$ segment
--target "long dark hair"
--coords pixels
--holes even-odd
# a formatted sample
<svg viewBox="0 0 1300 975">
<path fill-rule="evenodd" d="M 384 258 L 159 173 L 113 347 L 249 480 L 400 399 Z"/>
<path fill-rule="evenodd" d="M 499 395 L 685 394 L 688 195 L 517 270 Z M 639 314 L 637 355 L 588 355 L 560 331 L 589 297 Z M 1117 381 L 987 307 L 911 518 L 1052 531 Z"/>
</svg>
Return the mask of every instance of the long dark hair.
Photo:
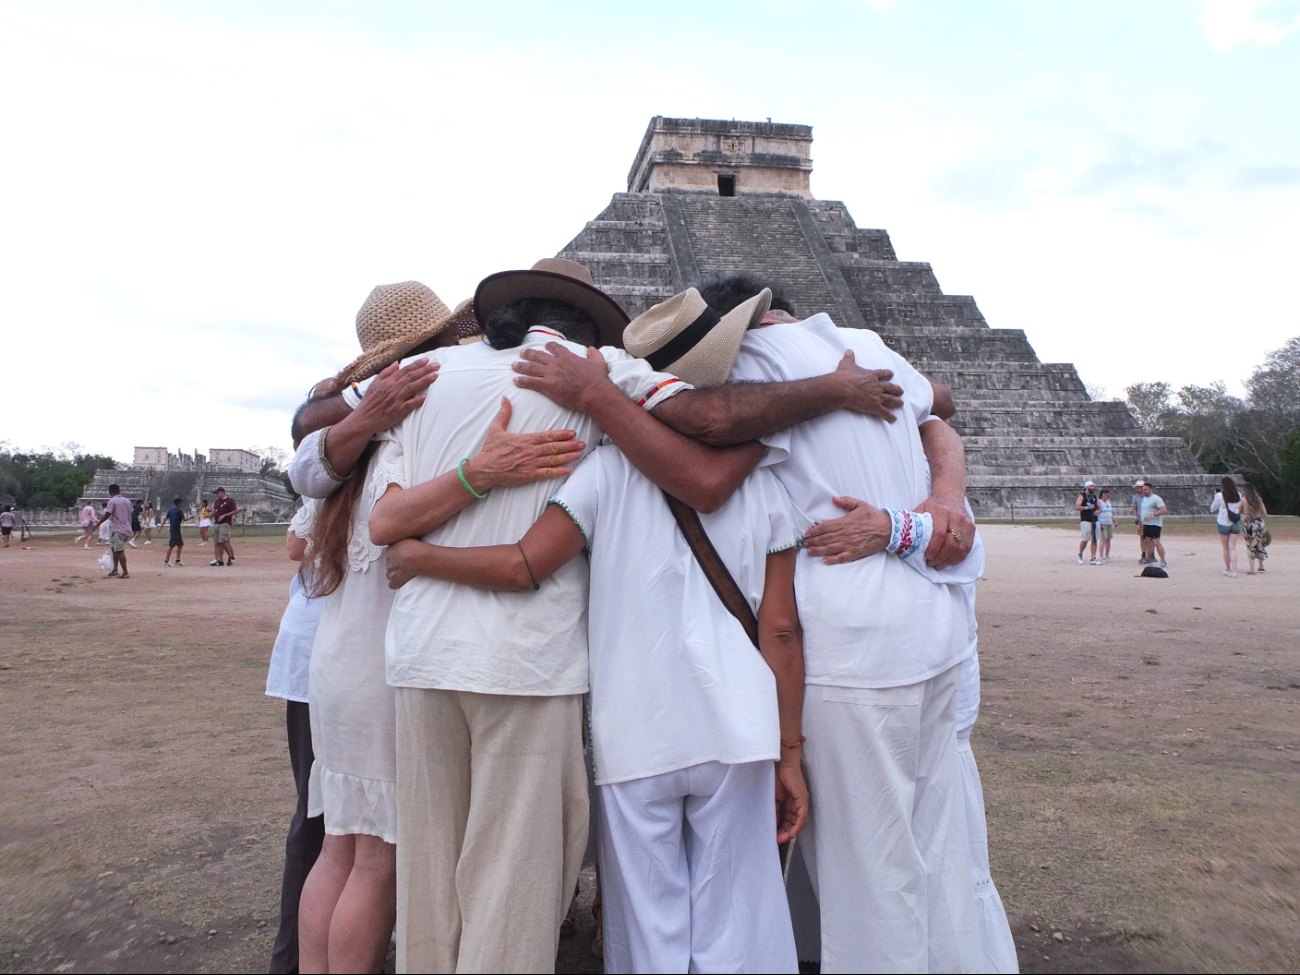
<svg viewBox="0 0 1300 975">
<path fill-rule="evenodd" d="M 348 547 L 353 527 L 353 513 L 365 483 L 370 460 L 376 450 L 376 442 L 371 440 L 353 467 L 352 473 L 333 495 L 319 504 L 312 529 L 312 557 L 304 562 L 299 577 L 311 598 L 330 595 L 339 588 L 348 570 Z"/>
<path fill-rule="evenodd" d="M 1248 506 L 1250 514 L 1254 517 L 1262 517 L 1263 503 L 1261 498 L 1256 488 L 1250 482 L 1245 482 L 1242 489 L 1245 501 Z"/>
<path fill-rule="evenodd" d="M 1232 478 L 1226 476 L 1221 479 L 1221 487 L 1223 498 L 1226 503 L 1238 503 L 1240 500 L 1240 496 Z"/>
</svg>

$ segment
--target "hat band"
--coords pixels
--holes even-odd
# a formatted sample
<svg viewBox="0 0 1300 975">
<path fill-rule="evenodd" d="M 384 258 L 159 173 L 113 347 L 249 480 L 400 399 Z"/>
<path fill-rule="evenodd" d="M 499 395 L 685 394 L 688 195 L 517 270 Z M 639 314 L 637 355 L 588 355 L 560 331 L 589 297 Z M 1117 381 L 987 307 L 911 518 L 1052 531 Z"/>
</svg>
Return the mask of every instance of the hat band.
<svg viewBox="0 0 1300 975">
<path fill-rule="evenodd" d="M 668 365 L 684 357 L 721 321 L 721 316 L 713 309 L 706 306 L 705 310 L 689 325 L 662 347 L 645 356 L 645 361 L 656 371 L 661 371 Z"/>
</svg>

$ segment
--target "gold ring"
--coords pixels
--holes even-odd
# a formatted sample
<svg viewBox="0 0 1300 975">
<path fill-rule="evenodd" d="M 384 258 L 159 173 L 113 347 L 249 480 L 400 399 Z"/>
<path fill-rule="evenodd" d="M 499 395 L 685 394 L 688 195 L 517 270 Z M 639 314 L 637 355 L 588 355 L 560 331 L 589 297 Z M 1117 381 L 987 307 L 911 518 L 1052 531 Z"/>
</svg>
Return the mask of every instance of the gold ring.
<svg viewBox="0 0 1300 975">
<path fill-rule="evenodd" d="M 950 533 L 959 544 L 963 542 L 964 537 L 962 532 L 958 529 L 949 529 Z"/>
</svg>

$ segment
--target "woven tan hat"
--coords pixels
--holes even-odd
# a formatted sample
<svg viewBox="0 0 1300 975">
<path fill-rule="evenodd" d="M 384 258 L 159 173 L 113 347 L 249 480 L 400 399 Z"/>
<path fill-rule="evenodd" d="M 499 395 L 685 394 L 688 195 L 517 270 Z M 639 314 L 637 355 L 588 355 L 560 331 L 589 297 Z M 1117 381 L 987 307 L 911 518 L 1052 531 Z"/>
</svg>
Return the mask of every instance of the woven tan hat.
<svg viewBox="0 0 1300 975">
<path fill-rule="evenodd" d="M 490 275 L 479 284 L 474 297 L 474 312 L 478 321 L 485 324 L 494 311 L 521 299 L 549 299 L 567 303 L 589 314 L 597 326 L 601 344 L 622 347 L 624 329 L 628 322 L 628 315 L 614 299 L 596 287 L 588 268 L 580 263 L 560 258 L 547 258 L 537 261 L 530 270 L 511 270 Z"/>
<path fill-rule="evenodd" d="M 475 333 L 478 328 L 471 303 L 466 299 L 453 311 L 428 287 L 416 280 L 376 286 L 358 311 L 356 318 L 356 331 L 363 353 L 335 376 L 335 381 L 341 385 L 369 378 L 406 356 L 427 350 L 424 346 L 450 326 L 456 328 L 461 338 Z"/>
<path fill-rule="evenodd" d="M 653 369 L 675 375 L 697 388 L 709 388 L 726 383 L 734 366 L 745 332 L 767 314 L 773 293 L 766 288 L 725 315 L 720 315 L 707 305 L 696 288 L 691 288 L 649 309 L 630 323 L 624 333 L 625 349 L 633 355 L 646 360 Z"/>
</svg>

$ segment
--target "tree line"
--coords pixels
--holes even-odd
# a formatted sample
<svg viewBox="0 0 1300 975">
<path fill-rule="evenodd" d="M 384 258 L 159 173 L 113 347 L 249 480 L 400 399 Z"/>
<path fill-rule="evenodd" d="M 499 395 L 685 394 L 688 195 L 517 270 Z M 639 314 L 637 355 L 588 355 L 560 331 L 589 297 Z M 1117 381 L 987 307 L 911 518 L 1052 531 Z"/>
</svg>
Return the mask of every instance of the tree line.
<svg viewBox="0 0 1300 975">
<path fill-rule="evenodd" d="M 1289 339 L 1281 348 L 1271 351 L 1245 382 L 1245 397 L 1229 395 L 1223 381 L 1206 386 L 1186 385 L 1177 390 L 1166 382 L 1144 382 L 1127 387 L 1127 405 L 1144 431 L 1149 435 L 1182 437 L 1203 467 L 1210 473 L 1240 475 L 1257 487 L 1271 512 L 1300 514 L 1300 336 Z"/>
<path fill-rule="evenodd" d="M 8 444 L 0 443 L 0 503 L 15 504 L 20 508 L 46 508 L 67 507 L 76 504 L 86 483 L 91 480 L 96 469 L 116 469 L 119 464 L 110 456 L 81 453 L 75 444 L 68 444 L 58 451 L 25 452 L 12 449 Z"/>
</svg>

